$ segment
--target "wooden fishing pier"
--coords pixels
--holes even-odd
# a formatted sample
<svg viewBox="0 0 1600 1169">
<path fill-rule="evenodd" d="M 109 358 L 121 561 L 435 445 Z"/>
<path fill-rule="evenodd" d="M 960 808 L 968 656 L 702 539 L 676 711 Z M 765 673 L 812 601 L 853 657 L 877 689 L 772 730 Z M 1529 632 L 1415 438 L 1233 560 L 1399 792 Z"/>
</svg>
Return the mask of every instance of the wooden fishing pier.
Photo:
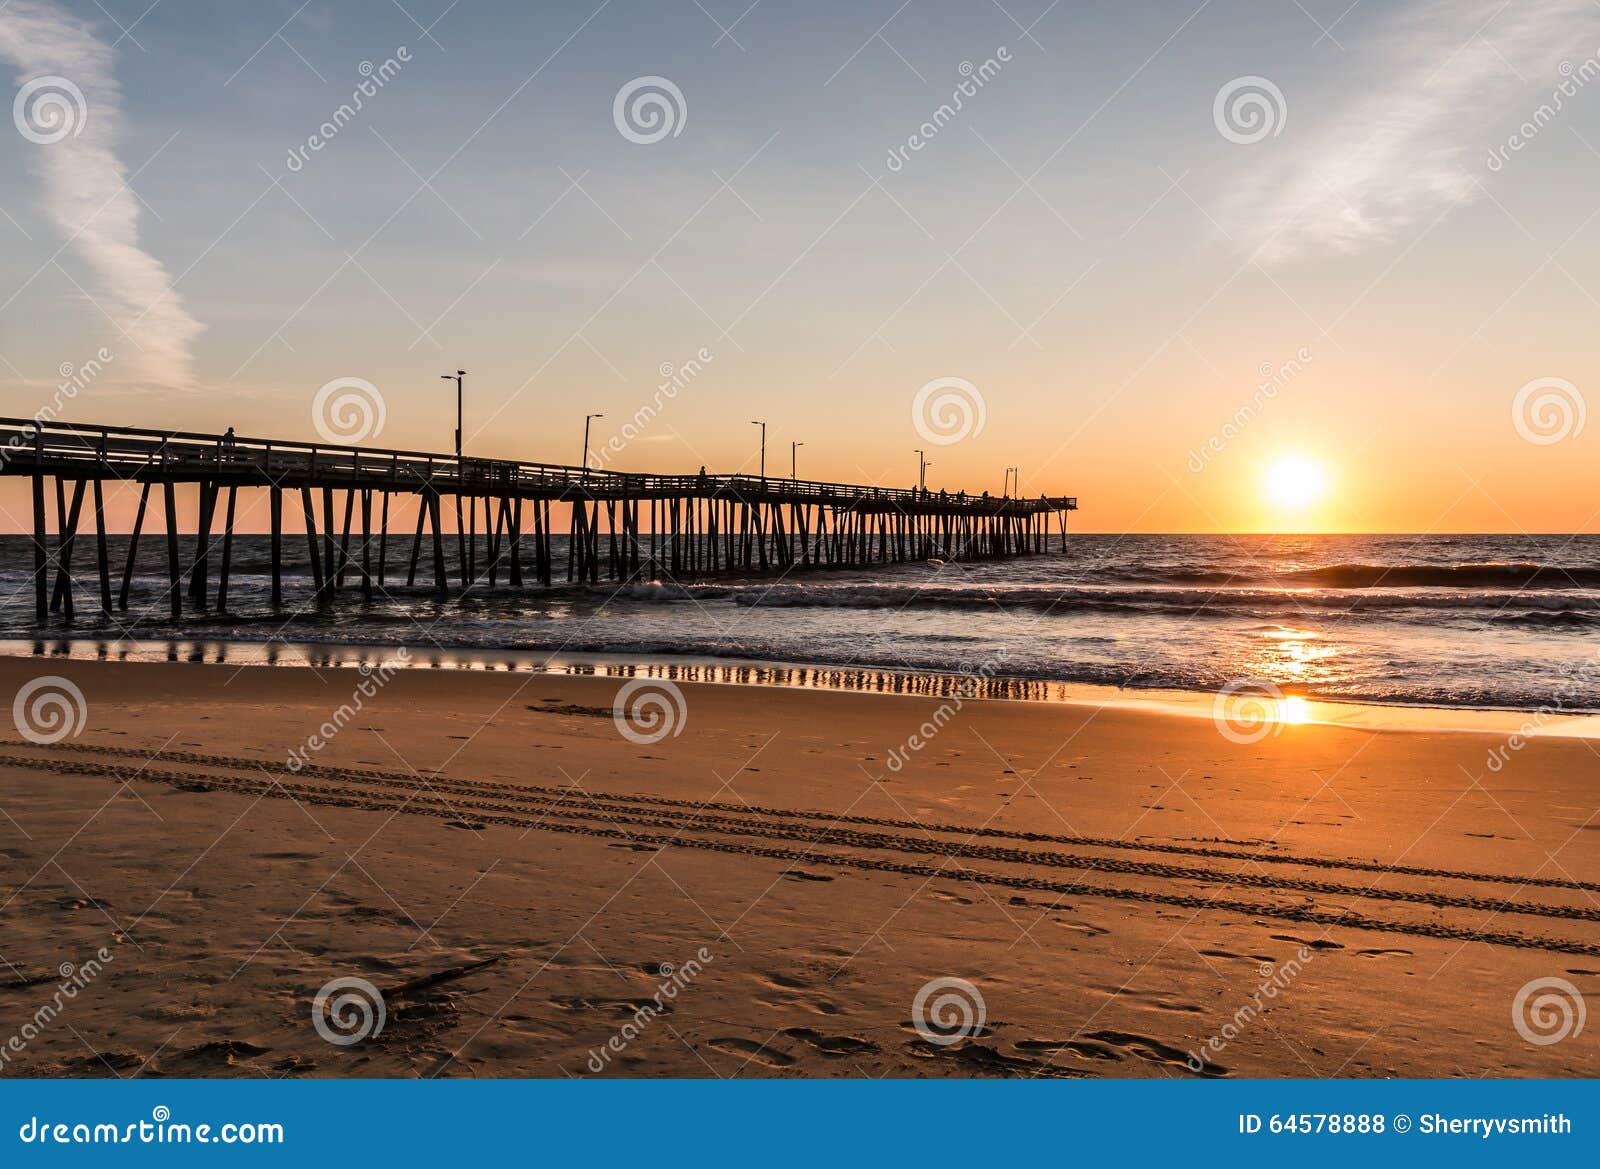
<svg viewBox="0 0 1600 1169">
<path fill-rule="evenodd" d="M 196 609 L 214 606 L 226 612 L 240 491 L 265 490 L 269 501 L 271 603 L 284 604 L 284 505 L 297 503 L 303 522 L 316 604 L 327 605 L 350 588 L 370 602 L 375 589 L 416 588 L 419 571 L 438 596 L 495 586 L 502 575 L 511 588 L 553 584 L 564 558 L 566 583 L 675 579 L 923 560 L 965 561 L 1046 553 L 1055 523 L 1065 551 L 1067 514 L 1077 506 L 1075 497 L 999 497 L 737 475 L 657 475 L 351 446 L 0 418 L 0 475 L 31 477 L 35 601 L 38 618 L 74 615 L 74 555 L 91 506 L 98 597 L 102 610 L 127 609 L 140 540 L 156 496 L 163 514 L 171 616 L 181 618 L 185 595 Z M 136 485 L 139 502 L 119 580 L 108 555 L 105 491 L 107 481 Z M 179 488 L 192 485 L 199 495 L 194 530 L 180 533 Z M 390 531 L 391 499 L 417 501 L 414 529 Z M 446 499 L 454 500 L 455 556 L 446 557 Z M 554 540 L 563 505 L 567 509 L 564 556 Z M 56 536 L 47 530 L 52 478 Z M 392 566 L 391 543 L 401 552 Z"/>
</svg>

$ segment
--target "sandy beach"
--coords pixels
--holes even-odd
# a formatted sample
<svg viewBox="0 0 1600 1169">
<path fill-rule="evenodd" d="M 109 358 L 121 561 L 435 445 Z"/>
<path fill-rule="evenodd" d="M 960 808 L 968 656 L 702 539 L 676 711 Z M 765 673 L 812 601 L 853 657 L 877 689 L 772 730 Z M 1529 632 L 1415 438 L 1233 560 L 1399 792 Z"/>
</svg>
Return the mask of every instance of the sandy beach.
<svg viewBox="0 0 1600 1169">
<path fill-rule="evenodd" d="M 0 660 L 6 694 L 45 674 L 68 679 L 86 699 L 82 733 L 48 745 L 9 735 L 0 752 L 5 1031 L 16 1031 L 53 993 L 67 963 L 94 976 L 5 1063 L 7 1075 L 770 1076 L 1238 1076 L 1576 1076 L 1600 1071 L 1595 1029 L 1544 1045 L 1518 1032 L 1512 1004 L 1526 984 L 1550 977 L 1600 991 L 1600 859 L 1592 745 L 1582 741 L 1537 741 L 1487 770 L 1493 736 L 1287 726 L 1255 743 L 1230 743 L 1206 718 L 1018 702 L 967 702 L 687 684 L 677 734 L 640 745 L 618 732 L 616 680 L 411 669 L 382 679 L 330 739 L 319 731 L 365 679 L 356 670 L 8 659 Z M 364 978 L 384 997 L 383 1029 L 349 1045 L 328 1042 L 312 1023 L 318 990 L 338 978 Z M 970 1024 L 953 1043 L 938 1022 Z"/>
</svg>

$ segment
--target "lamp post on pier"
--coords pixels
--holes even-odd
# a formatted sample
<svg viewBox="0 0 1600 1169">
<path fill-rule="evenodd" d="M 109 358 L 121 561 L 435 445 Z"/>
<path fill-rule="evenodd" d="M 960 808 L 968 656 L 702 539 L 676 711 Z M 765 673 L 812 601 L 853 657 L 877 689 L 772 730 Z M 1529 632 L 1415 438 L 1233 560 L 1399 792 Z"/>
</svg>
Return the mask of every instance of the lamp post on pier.
<svg viewBox="0 0 1600 1169">
<path fill-rule="evenodd" d="M 806 443 L 798 441 L 791 441 L 791 480 L 797 480 L 797 448 Z"/>
<path fill-rule="evenodd" d="M 452 380 L 456 382 L 457 394 L 457 424 L 454 437 L 454 446 L 455 454 L 458 459 L 462 456 L 463 438 L 463 388 L 464 370 L 458 370 L 453 374 L 448 373 L 441 376 L 442 380 Z"/>
<path fill-rule="evenodd" d="M 603 413 L 593 413 L 585 415 L 583 456 L 581 465 L 583 469 L 583 475 L 586 479 L 589 472 L 588 460 L 590 433 L 590 424 L 593 419 L 605 417 Z"/>
<path fill-rule="evenodd" d="M 767 423 L 764 421 L 752 420 L 750 424 L 759 426 L 761 431 L 760 448 L 760 476 L 763 481 L 765 480 L 765 458 L 766 436 Z"/>
</svg>

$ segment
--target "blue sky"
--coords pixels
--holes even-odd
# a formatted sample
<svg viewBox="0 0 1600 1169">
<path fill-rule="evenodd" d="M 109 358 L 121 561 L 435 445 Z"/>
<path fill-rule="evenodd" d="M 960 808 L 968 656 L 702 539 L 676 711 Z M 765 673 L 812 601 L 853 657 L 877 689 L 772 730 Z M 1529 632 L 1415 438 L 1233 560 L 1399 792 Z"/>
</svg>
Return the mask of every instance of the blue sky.
<svg viewBox="0 0 1600 1169">
<path fill-rule="evenodd" d="M 445 449 L 453 422 L 441 371 L 468 368 L 468 448 L 486 455 L 576 461 L 587 411 L 602 442 L 658 392 L 662 369 L 710 353 L 691 383 L 626 441 L 613 466 L 668 470 L 753 465 L 753 418 L 769 420 L 769 462 L 787 470 L 789 440 L 804 440 L 802 474 L 903 484 L 916 476 L 914 395 L 932 379 L 959 378 L 982 397 L 983 429 L 931 451 L 931 485 L 997 491 L 1004 466 L 1021 466 L 1024 489 L 1084 495 L 1086 526 L 1108 530 L 1272 527 L 1570 529 L 1590 524 L 1597 479 L 1593 432 L 1529 442 L 1512 413 L 1519 387 L 1552 377 L 1593 395 L 1600 103 L 1581 66 L 1600 50 L 1600 8 L 1588 3 L 947 3 L 789 4 L 763 0 L 511 4 L 439 0 L 228 4 L 14 0 L 0 8 L 0 64 L 14 96 L 34 76 L 65 76 L 84 94 L 82 130 L 52 144 L 0 135 L 0 389 L 9 415 L 32 415 L 50 399 L 64 363 L 79 367 L 103 345 L 117 356 L 60 417 L 314 439 L 316 391 L 337 377 L 371 382 L 385 407 L 371 444 Z M 617 92 L 641 76 L 671 81 L 676 133 L 642 144 L 618 131 Z M 1314 460 L 1331 486 L 1321 511 L 1284 516 L 1256 488 L 1276 459 Z M 385 60 L 399 66 L 322 148 L 288 160 Z M 1270 127 L 1230 126 L 1218 96 L 1241 81 Z M 1572 92 L 1522 147 L 1504 146 L 1565 79 Z M 1197 474 L 1185 465 L 1251 401 L 1259 405 Z M 984 82 L 946 119 L 965 62 Z M 1264 403 L 1263 372 L 1294 372 Z"/>
</svg>

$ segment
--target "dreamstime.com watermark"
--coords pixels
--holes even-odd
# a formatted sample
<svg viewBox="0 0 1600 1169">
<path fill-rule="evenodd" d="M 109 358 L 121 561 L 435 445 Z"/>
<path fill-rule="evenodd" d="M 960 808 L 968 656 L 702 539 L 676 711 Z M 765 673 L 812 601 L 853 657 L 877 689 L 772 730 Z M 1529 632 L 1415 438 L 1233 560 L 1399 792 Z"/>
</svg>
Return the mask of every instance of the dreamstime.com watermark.
<svg viewBox="0 0 1600 1169">
<path fill-rule="evenodd" d="M 1263 963 L 1259 971 L 1262 980 L 1249 999 L 1236 1010 L 1230 1020 L 1202 1044 L 1200 1051 L 1187 1053 L 1186 1063 L 1191 1072 L 1202 1074 L 1207 1065 L 1260 1016 L 1273 999 L 1287 988 L 1314 959 L 1314 953 L 1309 947 L 1301 946 L 1293 957 L 1276 965 Z"/>
<path fill-rule="evenodd" d="M 1243 678 L 1233 680 L 1220 689 L 1214 697 L 1211 718 L 1219 733 L 1231 742 L 1241 745 L 1248 745 L 1282 733 L 1285 724 L 1282 716 L 1286 699 L 1284 692 L 1274 682 L 1259 678 Z"/>
<path fill-rule="evenodd" d="M 1551 445 L 1582 434 L 1586 419 L 1586 402 L 1580 390 L 1570 381 L 1557 377 L 1540 377 L 1525 383 L 1514 395 L 1511 408 L 1513 425 L 1520 437 L 1534 445 Z"/>
<path fill-rule="evenodd" d="M 60 676 L 48 675 L 31 680 L 20 687 L 14 698 L 12 711 L 14 724 L 20 735 L 29 742 L 47 746 L 80 735 L 87 723 L 88 703 L 81 689 L 69 679 Z"/>
<path fill-rule="evenodd" d="M 1570 61 L 1562 61 L 1557 69 L 1563 79 L 1557 84 L 1548 101 L 1542 103 L 1509 135 L 1504 144 L 1490 150 L 1485 165 L 1490 172 L 1497 173 L 1503 169 L 1512 154 L 1520 152 L 1542 133 L 1566 108 L 1566 100 L 1573 97 L 1600 74 L 1600 49 L 1575 67 Z"/>
<path fill-rule="evenodd" d="M 87 124 L 89 115 L 88 103 L 80 87 L 68 78 L 57 75 L 46 75 L 31 79 L 19 88 L 13 103 L 13 120 L 18 131 L 26 140 L 37 145 L 49 146 L 81 135 Z"/>
<path fill-rule="evenodd" d="M 395 651 L 396 662 L 387 662 L 375 667 L 363 662 L 358 671 L 363 677 L 353 691 L 349 700 L 341 704 L 306 740 L 302 746 L 292 749 L 285 763 L 291 773 L 297 773 L 311 762 L 312 755 L 319 753 L 329 745 L 355 717 L 365 709 L 366 702 L 377 694 L 411 658 L 409 648 L 402 646 Z"/>
<path fill-rule="evenodd" d="M 1270 402 L 1276 399 L 1280 391 L 1300 375 L 1313 359 L 1308 347 L 1300 347 L 1293 358 L 1275 368 L 1269 361 L 1258 368 L 1260 379 L 1250 400 L 1242 404 L 1217 432 L 1213 434 L 1196 450 L 1189 450 L 1186 466 L 1190 472 L 1198 474 L 1254 421 Z"/>
<path fill-rule="evenodd" d="M 962 79 L 955 87 L 949 100 L 938 107 L 930 118 L 922 123 L 904 142 L 889 151 L 886 158 L 886 166 L 889 171 L 899 173 L 910 160 L 911 154 L 920 152 L 934 140 L 965 108 L 965 100 L 973 97 L 999 74 L 1004 65 L 1013 59 L 1008 46 L 1001 45 L 990 58 L 975 66 L 970 60 L 962 60 L 957 70 Z"/>
<path fill-rule="evenodd" d="M 380 435 L 386 422 L 386 402 L 378 388 L 372 382 L 356 377 L 340 377 L 325 383 L 314 397 L 311 411 L 314 428 L 325 442 L 343 444 L 355 444 Z"/>
<path fill-rule="evenodd" d="M 618 90 L 613 103 L 613 122 L 619 133 L 633 144 L 648 145 L 660 142 L 669 136 L 678 137 L 686 126 L 687 104 L 682 90 L 670 79 L 654 75 L 645 75 L 630 80 Z"/>
<path fill-rule="evenodd" d="M 1581 1034 L 1585 1025 L 1587 1012 L 1584 996 L 1574 984 L 1561 977 L 1551 976 L 1532 980 L 1522 986 L 1514 997 L 1511 1009 L 1512 1026 L 1523 1040 L 1537 1046 L 1549 1046 Z"/>
<path fill-rule="evenodd" d="M 919 1036 L 927 1042 L 939 1046 L 951 1046 L 970 1036 L 983 1034 L 986 1021 L 986 1002 L 980 990 L 971 982 L 953 975 L 931 979 L 918 990 L 912 1002 L 912 1023 Z"/>
<path fill-rule="evenodd" d="M 1004 649 L 974 667 L 966 667 L 961 670 L 955 694 L 942 702 L 905 740 L 889 749 L 884 766 L 891 772 L 899 773 L 914 755 L 925 749 L 962 710 L 966 702 L 981 696 L 981 683 L 993 679 L 1008 658 Z"/>
<path fill-rule="evenodd" d="M 1213 104 L 1213 121 L 1218 132 L 1227 140 L 1239 145 L 1252 145 L 1283 133 L 1287 119 L 1287 105 L 1282 91 L 1270 79 L 1255 75 L 1246 75 L 1232 79 L 1221 87 L 1215 96 Z"/>
<path fill-rule="evenodd" d="M 972 382 L 960 377 L 948 376 L 933 379 L 924 384 L 913 397 L 911 411 L 913 425 L 920 438 L 931 444 L 941 446 L 954 444 L 967 438 L 981 436 L 987 417 L 986 403 L 982 394 Z"/>
<path fill-rule="evenodd" d="M 314 1029 L 321 1038 L 334 1046 L 349 1046 L 380 1034 L 387 1020 L 386 1002 L 380 990 L 372 982 L 357 976 L 346 976 L 333 979 L 324 984 L 313 998 L 311 1014 Z"/>
<path fill-rule="evenodd" d="M 1488 751 L 1485 762 L 1486 769 L 1494 774 L 1500 772 L 1515 754 L 1521 751 L 1554 718 L 1580 710 L 1589 704 L 1588 689 L 1600 682 L 1600 651 L 1596 651 L 1588 660 L 1581 663 L 1562 663 L 1558 671 L 1565 680 L 1552 691 L 1550 701 L 1542 704 L 1522 723 L 1518 730 Z"/>
<path fill-rule="evenodd" d="M 46 1030 L 50 1025 L 77 996 L 100 976 L 105 966 L 113 961 L 113 951 L 102 946 L 93 957 L 79 964 L 62 963 L 58 971 L 61 980 L 57 985 L 52 997 L 37 1008 L 31 1017 L 25 1021 L 21 1025 L 0 1048 L 0 1069 L 9 1066 L 15 1056 L 21 1055 L 30 1043 Z"/>
<path fill-rule="evenodd" d="M 110 1144 L 151 1144 L 164 1145 L 197 1144 L 285 1144 L 284 1124 L 273 1122 L 225 1122 L 220 1124 L 175 1122 L 171 1120 L 171 1109 L 164 1105 L 156 1105 L 149 1119 L 120 1124 L 104 1122 L 54 1122 L 34 1116 L 18 1128 L 18 1139 L 25 1144 L 51 1145 Z"/>
<path fill-rule="evenodd" d="M 651 745 L 682 734 L 687 721 L 687 701 L 680 688 L 670 681 L 655 679 L 633 679 L 619 689 L 613 705 L 613 721 L 619 733 L 627 740 L 638 745 Z"/>
<path fill-rule="evenodd" d="M 611 460 L 623 452 L 630 443 L 639 438 L 667 404 L 676 399 L 679 393 L 695 380 L 714 359 L 713 353 L 703 345 L 691 359 L 675 367 L 669 362 L 662 362 L 658 371 L 662 380 L 656 386 L 650 401 L 645 403 L 605 442 L 590 453 L 590 465 L 592 469 L 604 469 Z"/>
<path fill-rule="evenodd" d="M 400 45 L 392 55 L 376 66 L 370 61 L 363 60 L 356 69 L 362 78 L 353 91 L 349 100 L 336 108 L 330 118 L 319 126 L 317 130 L 308 136 L 304 143 L 289 150 L 286 159 L 286 169 L 292 173 L 297 173 L 303 169 L 313 154 L 320 152 L 350 124 L 365 108 L 365 103 L 392 81 L 413 58 L 408 46 Z"/>
<path fill-rule="evenodd" d="M 602 1045 L 589 1051 L 586 1066 L 592 1074 L 601 1074 L 616 1056 L 620 1056 L 632 1041 L 639 1037 L 655 1019 L 669 1010 L 671 1004 L 700 974 L 715 959 L 707 947 L 701 946 L 693 957 L 676 966 L 670 963 L 661 963 L 656 972 L 661 979 L 650 1001 L 640 1004 L 626 1023 Z"/>
<path fill-rule="evenodd" d="M 97 379 L 108 365 L 113 362 L 114 356 L 108 348 L 101 347 L 91 359 L 77 366 L 64 362 L 57 368 L 61 380 L 57 383 L 48 402 L 33 414 L 33 421 L 41 425 L 48 425 L 57 419 L 65 406 L 76 399 L 80 393 Z M 11 436 L 0 453 L 0 466 L 4 465 L 16 451 L 26 448 L 31 440 L 24 434 L 18 433 Z"/>
</svg>

